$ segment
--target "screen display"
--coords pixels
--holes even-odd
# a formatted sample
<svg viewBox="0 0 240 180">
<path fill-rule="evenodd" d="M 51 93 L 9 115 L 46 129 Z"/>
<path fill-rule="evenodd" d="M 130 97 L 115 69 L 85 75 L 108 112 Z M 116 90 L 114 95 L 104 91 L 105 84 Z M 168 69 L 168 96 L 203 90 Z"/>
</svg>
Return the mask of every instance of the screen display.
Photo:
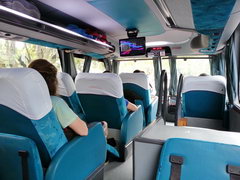
<svg viewBox="0 0 240 180">
<path fill-rule="evenodd" d="M 145 55 L 146 46 L 145 45 L 145 37 L 138 37 L 140 38 L 135 38 L 123 39 L 119 40 L 120 54 L 120 56 L 132 56 L 141 55 Z"/>
</svg>

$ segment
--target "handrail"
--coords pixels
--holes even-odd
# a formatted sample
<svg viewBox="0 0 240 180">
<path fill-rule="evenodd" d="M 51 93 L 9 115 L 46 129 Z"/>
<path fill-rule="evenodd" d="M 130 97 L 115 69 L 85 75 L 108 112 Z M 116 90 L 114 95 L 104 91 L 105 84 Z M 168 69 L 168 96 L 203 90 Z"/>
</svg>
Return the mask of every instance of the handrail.
<svg viewBox="0 0 240 180">
<path fill-rule="evenodd" d="M 166 122 L 166 118 L 167 104 L 167 75 L 166 70 L 162 70 L 161 73 L 160 81 L 160 85 L 158 95 L 159 99 L 158 97 L 158 102 L 157 115 L 156 113 L 157 119 L 162 117 L 164 121 L 164 123 Z"/>
<path fill-rule="evenodd" d="M 181 102 L 181 95 L 183 83 L 183 76 L 184 75 L 180 74 L 178 82 L 177 93 L 176 103 L 176 107 L 175 118 L 174 125 L 177 126 L 178 122 L 178 113 Z"/>
</svg>

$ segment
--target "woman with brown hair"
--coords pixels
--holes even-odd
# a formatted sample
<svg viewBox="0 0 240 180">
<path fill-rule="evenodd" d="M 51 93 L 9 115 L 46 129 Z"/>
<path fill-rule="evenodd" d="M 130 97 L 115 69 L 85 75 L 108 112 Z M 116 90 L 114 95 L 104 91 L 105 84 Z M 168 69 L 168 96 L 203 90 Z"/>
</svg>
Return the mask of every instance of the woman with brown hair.
<svg viewBox="0 0 240 180">
<path fill-rule="evenodd" d="M 68 127 L 69 128 L 75 132 L 77 134 L 81 136 L 87 136 L 88 134 L 88 128 L 85 122 L 78 117 L 69 107 L 65 102 L 64 100 L 57 96 L 57 89 L 58 85 L 57 76 L 57 68 L 52 64 L 46 60 L 44 59 L 38 59 L 31 62 L 28 67 L 36 70 L 42 75 L 46 82 L 48 87 L 52 102 L 53 108 L 62 127 L 65 131 L 65 133 L 67 132 L 66 136 L 70 139 L 72 138 L 72 135 L 69 136 L 69 133 L 66 131 Z M 102 123 L 104 127 L 105 134 L 106 136 L 107 130 L 107 126 L 106 122 L 102 122 Z"/>
</svg>

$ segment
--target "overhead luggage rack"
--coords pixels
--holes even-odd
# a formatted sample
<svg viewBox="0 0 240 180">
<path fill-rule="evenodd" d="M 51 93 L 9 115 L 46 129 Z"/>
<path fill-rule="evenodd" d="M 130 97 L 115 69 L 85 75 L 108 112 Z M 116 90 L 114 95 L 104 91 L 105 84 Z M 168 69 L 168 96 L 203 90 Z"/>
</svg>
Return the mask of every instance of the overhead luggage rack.
<svg viewBox="0 0 240 180">
<path fill-rule="evenodd" d="M 92 52 L 105 55 L 109 53 L 114 52 L 114 46 L 89 38 L 77 33 L 62 27 L 49 23 L 27 15 L 17 11 L 10 9 L 0 5 L 0 31 L 17 35 L 29 38 L 35 39 L 65 46 L 71 49 L 79 49 L 84 52 Z"/>
</svg>

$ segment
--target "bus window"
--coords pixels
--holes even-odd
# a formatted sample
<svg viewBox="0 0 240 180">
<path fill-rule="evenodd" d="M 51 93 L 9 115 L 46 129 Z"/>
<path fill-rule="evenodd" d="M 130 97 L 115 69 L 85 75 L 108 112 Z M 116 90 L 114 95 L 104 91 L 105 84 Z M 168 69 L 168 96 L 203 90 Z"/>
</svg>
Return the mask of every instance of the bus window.
<svg viewBox="0 0 240 180">
<path fill-rule="evenodd" d="M 74 62 L 76 67 L 77 73 L 83 72 L 83 68 L 85 59 L 83 58 L 74 57 Z"/>
<path fill-rule="evenodd" d="M 131 61 L 127 61 L 121 60 L 123 61 L 120 61 L 119 69 L 119 73 L 133 73 L 133 71 L 138 69 L 139 70 L 143 71 L 148 75 L 149 81 L 153 88 L 154 87 L 155 87 L 154 75 L 154 71 L 153 62 L 152 60 L 143 60 Z"/>
<path fill-rule="evenodd" d="M 57 50 L 57 49 L 42 46 L 21 42 L 8 40 L 0 39 L 0 51 L 1 55 L 0 60 L 0 67 L 12 68 L 21 67 L 27 67 L 33 60 L 38 59 L 46 59 L 56 66 L 58 70 L 58 71 L 62 71 L 61 68 L 59 56 Z"/>
<path fill-rule="evenodd" d="M 103 62 L 101 61 L 95 60 L 93 58 L 91 64 L 90 69 L 90 73 L 102 73 L 106 70 Z"/>
<path fill-rule="evenodd" d="M 181 59 L 181 57 L 177 57 L 176 64 L 178 74 L 183 74 L 183 76 L 198 76 L 203 73 L 210 75 L 210 65 L 208 56 L 200 56 L 198 60 L 197 56 L 198 57 L 197 55 L 196 57 L 191 59 L 191 57 L 190 57 L 186 59 Z"/>
</svg>

